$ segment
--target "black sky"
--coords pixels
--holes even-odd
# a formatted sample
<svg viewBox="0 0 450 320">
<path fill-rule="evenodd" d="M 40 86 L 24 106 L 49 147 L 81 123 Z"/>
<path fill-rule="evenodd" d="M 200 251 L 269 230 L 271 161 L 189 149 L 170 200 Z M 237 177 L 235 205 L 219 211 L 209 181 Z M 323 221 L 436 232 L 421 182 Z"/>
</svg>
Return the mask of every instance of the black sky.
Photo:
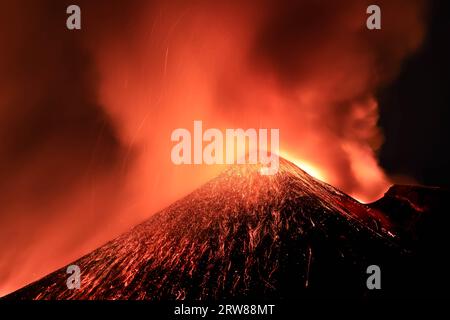
<svg viewBox="0 0 450 320">
<path fill-rule="evenodd" d="M 431 9 L 428 19 L 428 27 L 426 37 L 423 45 L 415 54 L 405 61 L 400 74 L 397 79 L 388 86 L 380 91 L 378 95 L 380 107 L 380 119 L 379 123 L 383 130 L 385 137 L 385 141 L 380 151 L 380 162 L 389 174 L 407 176 L 423 184 L 449 187 L 450 165 L 450 154 L 448 150 L 448 139 L 450 135 L 450 40 L 450 1 L 437 0 L 432 2 Z"/>
</svg>

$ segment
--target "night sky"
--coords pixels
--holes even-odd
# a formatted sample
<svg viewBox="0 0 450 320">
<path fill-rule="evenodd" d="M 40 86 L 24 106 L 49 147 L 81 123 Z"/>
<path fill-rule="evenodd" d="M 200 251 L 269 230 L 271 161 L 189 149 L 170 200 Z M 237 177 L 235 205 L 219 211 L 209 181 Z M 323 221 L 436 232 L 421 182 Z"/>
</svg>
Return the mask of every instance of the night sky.
<svg viewBox="0 0 450 320">
<path fill-rule="evenodd" d="M 450 187 L 450 182 L 450 154 L 448 148 L 448 140 L 450 136 L 450 65 L 449 61 L 450 53 L 450 21 L 449 17 L 450 7 L 450 1 L 433 1 L 428 20 L 428 29 L 423 46 L 413 55 L 405 60 L 400 74 L 394 82 L 379 92 L 380 118 L 379 124 L 382 128 L 385 138 L 384 143 L 380 151 L 380 162 L 389 174 L 411 177 L 417 182 L 423 184 Z"/>
</svg>

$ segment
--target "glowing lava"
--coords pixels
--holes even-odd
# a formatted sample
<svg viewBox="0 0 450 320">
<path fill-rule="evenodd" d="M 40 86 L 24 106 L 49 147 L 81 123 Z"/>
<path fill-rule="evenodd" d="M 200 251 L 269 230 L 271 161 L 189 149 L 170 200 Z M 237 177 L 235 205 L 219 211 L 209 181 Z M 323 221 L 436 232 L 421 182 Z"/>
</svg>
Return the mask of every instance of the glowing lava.
<svg viewBox="0 0 450 320">
<path fill-rule="evenodd" d="M 136 299 L 165 300 L 241 298 L 299 297 L 306 294 L 330 294 L 334 290 L 346 292 L 351 295 L 358 294 L 360 286 L 358 270 L 363 270 L 367 261 L 372 260 L 380 253 L 386 256 L 397 254 L 398 250 L 390 243 L 397 240 L 390 230 L 389 219 L 371 214 L 370 210 L 338 190 L 313 178 L 288 161 L 280 158 L 280 171 L 275 175 L 267 176 L 259 174 L 260 165 L 234 165 L 219 176 L 121 236 L 74 262 L 81 270 L 83 277 L 80 290 L 68 290 L 65 283 L 67 276 L 65 267 L 7 297 L 14 299 Z M 336 272 L 340 275 L 334 279 L 342 284 L 331 283 L 327 276 Z"/>
<path fill-rule="evenodd" d="M 290 161 L 313 177 L 319 180 L 324 182 L 328 182 L 327 180 L 327 176 L 323 170 L 309 162 L 304 160 L 301 160 L 290 155 L 289 153 L 285 152 L 281 152 L 281 157 L 282 157 Z"/>
</svg>

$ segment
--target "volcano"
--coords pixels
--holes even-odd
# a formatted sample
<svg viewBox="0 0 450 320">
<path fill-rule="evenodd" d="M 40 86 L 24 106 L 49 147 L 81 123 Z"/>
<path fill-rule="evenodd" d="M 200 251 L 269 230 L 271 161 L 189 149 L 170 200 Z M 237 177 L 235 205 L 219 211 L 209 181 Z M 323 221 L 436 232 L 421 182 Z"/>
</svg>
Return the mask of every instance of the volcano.
<svg viewBox="0 0 450 320">
<path fill-rule="evenodd" d="M 68 276 L 64 267 L 33 283 L 9 295 L 4 299 L 89 299 L 200 300 L 237 298 L 292 299 L 312 297 L 410 297 L 440 295 L 447 285 L 443 276 L 448 265 L 445 247 L 442 242 L 448 219 L 444 210 L 448 192 L 443 189 L 407 186 L 393 186 L 381 200 L 369 205 L 362 204 L 333 187 L 312 177 L 287 160 L 281 159 L 278 173 L 270 176 L 262 175 L 260 165 L 234 166 L 193 192 L 124 234 L 74 262 L 81 270 L 81 288 L 69 290 L 66 285 Z M 369 290 L 366 285 L 367 269 L 371 265 L 378 265 L 381 270 L 382 290 Z"/>
</svg>

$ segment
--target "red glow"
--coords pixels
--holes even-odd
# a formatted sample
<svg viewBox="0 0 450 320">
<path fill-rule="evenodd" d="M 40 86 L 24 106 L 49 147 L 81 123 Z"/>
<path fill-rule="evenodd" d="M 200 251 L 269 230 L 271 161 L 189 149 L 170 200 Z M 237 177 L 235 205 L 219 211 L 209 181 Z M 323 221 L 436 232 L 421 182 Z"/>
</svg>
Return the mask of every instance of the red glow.
<svg viewBox="0 0 450 320">
<path fill-rule="evenodd" d="M 366 6 L 363 0 L 341 2 L 332 1 L 319 8 L 314 1 L 273 2 L 211 1 L 134 1 L 113 18 L 98 19 L 104 7 L 97 8 L 92 0 L 82 6 L 88 32 L 80 33 L 80 43 L 69 42 L 65 28 L 61 32 L 68 51 L 77 49 L 95 66 L 91 81 L 85 84 L 97 101 L 88 101 L 107 114 L 107 123 L 117 134 L 120 146 L 115 153 L 101 143 L 102 131 L 85 137 L 83 127 L 74 133 L 63 127 L 78 138 L 70 145 L 56 132 L 51 132 L 43 144 L 32 145 L 37 154 L 27 154 L 22 163 L 13 159 L 7 165 L 0 202 L 6 204 L 0 235 L 0 296 L 24 285 L 71 261 L 138 223 L 219 174 L 226 166 L 174 166 L 170 160 L 171 132 L 177 128 L 191 128 L 193 120 L 200 119 L 208 128 L 280 128 L 280 150 L 282 155 L 312 175 L 364 202 L 375 200 L 383 194 L 391 183 L 378 163 L 376 153 L 383 141 L 382 132 L 377 126 L 378 108 L 375 96 L 376 90 L 395 76 L 403 59 L 417 49 L 422 39 L 421 1 L 383 1 L 383 30 L 369 34 L 365 28 Z M 57 100 L 61 110 L 79 92 L 62 97 L 55 95 L 60 88 L 42 88 L 49 78 L 61 86 L 69 85 L 57 77 L 53 79 L 45 64 L 37 69 L 43 74 L 23 70 L 18 72 L 10 66 L 13 58 L 36 48 L 24 47 L 28 38 L 46 18 L 30 19 L 44 14 L 37 4 L 23 11 L 20 4 L 15 4 L 8 16 L 0 20 L 0 42 L 4 37 L 12 50 L 1 52 L 0 69 L 15 74 L 28 74 L 40 79 L 0 79 L 0 95 L 4 101 L 18 103 L 7 110 L 1 110 L 0 138 L 15 136 L 19 145 L 24 133 L 9 124 L 23 119 L 21 106 L 29 106 L 22 101 L 24 89 L 41 110 L 50 101 Z M 38 58 L 50 56 L 48 64 L 69 74 L 72 68 L 64 69 L 65 60 L 53 62 L 53 52 L 61 52 L 58 37 L 51 52 L 43 52 Z M 28 29 L 13 22 L 19 17 L 29 24 Z M 75 114 L 74 119 L 84 124 L 86 115 Z M 21 145 L 10 153 L 23 152 Z M 39 64 L 33 55 L 30 64 Z M 14 59 L 16 65 L 29 65 Z M 45 97 L 47 91 L 56 96 Z M 50 20 L 60 22 L 60 16 Z M 54 180 L 56 187 L 48 187 Z"/>
</svg>

